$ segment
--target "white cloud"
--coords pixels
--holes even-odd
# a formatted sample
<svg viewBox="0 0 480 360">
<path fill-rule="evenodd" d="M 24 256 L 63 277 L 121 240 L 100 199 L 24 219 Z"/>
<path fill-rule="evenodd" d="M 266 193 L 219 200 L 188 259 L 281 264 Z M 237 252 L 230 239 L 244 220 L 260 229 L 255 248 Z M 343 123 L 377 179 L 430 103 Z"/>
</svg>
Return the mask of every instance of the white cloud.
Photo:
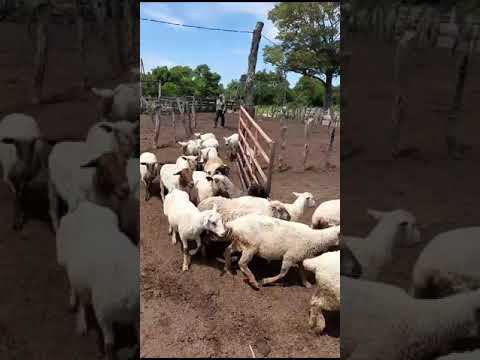
<svg viewBox="0 0 480 360">
<path fill-rule="evenodd" d="M 141 56 L 144 66 L 146 74 L 154 68 L 160 66 L 166 66 L 171 67 L 176 65 L 176 63 L 170 59 L 167 58 L 159 54 L 155 53 L 145 53 L 147 54 L 142 53 Z"/>
<path fill-rule="evenodd" d="M 173 12 L 167 4 L 157 3 L 141 3 L 141 15 L 156 20 L 165 21 L 180 24 L 186 23 L 179 17 L 173 14 Z M 171 27 L 177 30 L 186 30 L 190 28 L 172 25 L 165 25 Z"/>
</svg>

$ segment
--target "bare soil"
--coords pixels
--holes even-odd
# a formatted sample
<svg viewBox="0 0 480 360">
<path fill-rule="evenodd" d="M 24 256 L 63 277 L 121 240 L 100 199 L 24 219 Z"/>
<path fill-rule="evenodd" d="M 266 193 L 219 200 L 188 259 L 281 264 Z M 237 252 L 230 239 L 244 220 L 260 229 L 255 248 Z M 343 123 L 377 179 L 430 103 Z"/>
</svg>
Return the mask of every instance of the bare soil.
<svg viewBox="0 0 480 360">
<path fill-rule="evenodd" d="M 156 196 L 144 203 L 142 188 L 141 199 L 141 357 L 251 357 L 250 344 L 257 357 L 339 357 L 339 314 L 332 314 L 330 324 L 325 334 L 317 336 L 307 327 L 309 302 L 314 290 L 305 288 L 300 285 L 296 268 L 290 271 L 284 282 L 255 291 L 243 282 L 243 275 L 239 271 L 233 276 L 227 274 L 222 275 L 221 265 L 209 254 L 212 259 L 206 263 L 199 257 L 194 256 L 190 270 L 184 274 L 181 270 L 182 259 L 179 242 L 175 247 L 169 240 L 161 199 Z M 289 171 L 273 173 L 272 198 L 290 202 L 295 199 L 291 191 L 313 193 L 318 202 L 336 198 L 340 196 L 339 142 L 340 138 L 338 128 L 334 148 L 327 157 L 329 134 L 326 127 L 317 127 L 311 137 L 311 170 L 305 172 L 301 171 L 303 147 L 303 125 L 289 123 L 287 151 L 287 163 L 293 167 Z M 162 125 L 160 143 L 168 146 L 152 150 L 153 126 L 149 117 L 142 116 L 141 129 L 141 151 L 153 151 L 160 161 L 172 163 L 180 154 L 180 147 L 174 144 L 174 132 L 169 119 Z M 215 133 L 219 139 L 237 131 L 238 114 L 226 114 L 226 128 L 213 128 L 214 113 L 198 113 L 198 131 Z M 251 267 L 257 279 L 280 271 L 280 262 L 268 264 L 260 259 L 254 259 Z M 280 131 L 278 120 L 265 119 L 259 122 L 263 129 L 278 143 Z M 301 221 L 309 225 L 313 209 L 306 212 Z M 232 166 L 232 180 L 239 183 L 236 166 Z M 183 128 L 177 128 L 176 132 L 178 139 L 185 138 Z M 220 154 L 226 159 L 225 148 L 221 143 Z"/>
</svg>

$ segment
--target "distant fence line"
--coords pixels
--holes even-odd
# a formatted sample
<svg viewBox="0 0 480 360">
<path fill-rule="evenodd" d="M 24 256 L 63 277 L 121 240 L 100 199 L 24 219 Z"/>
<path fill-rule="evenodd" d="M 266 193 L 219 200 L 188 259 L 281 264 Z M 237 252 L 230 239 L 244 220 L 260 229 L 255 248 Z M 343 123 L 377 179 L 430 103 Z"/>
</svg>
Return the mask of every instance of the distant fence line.
<svg viewBox="0 0 480 360">
<path fill-rule="evenodd" d="M 193 104 L 196 112 L 216 112 L 216 97 L 199 97 L 189 96 L 177 97 L 161 96 L 160 98 L 144 97 L 148 105 L 147 108 L 149 109 L 153 109 L 157 107 L 165 107 L 170 108 L 169 104 L 175 104 L 179 98 L 183 102 L 187 102 L 191 106 L 193 102 Z M 227 110 L 236 111 L 239 109 L 240 105 L 238 101 L 230 100 L 226 100 L 226 106 Z"/>
<path fill-rule="evenodd" d="M 329 123 L 329 110 L 319 107 L 315 107 L 295 106 L 289 105 L 284 107 L 279 105 L 257 105 L 255 108 L 256 115 L 259 116 L 274 118 L 284 117 L 288 120 L 303 123 L 311 119 L 317 123 L 328 125 L 328 123 L 323 123 L 324 121 Z M 332 125 L 337 126 L 341 115 L 334 109 L 337 121 Z"/>
</svg>

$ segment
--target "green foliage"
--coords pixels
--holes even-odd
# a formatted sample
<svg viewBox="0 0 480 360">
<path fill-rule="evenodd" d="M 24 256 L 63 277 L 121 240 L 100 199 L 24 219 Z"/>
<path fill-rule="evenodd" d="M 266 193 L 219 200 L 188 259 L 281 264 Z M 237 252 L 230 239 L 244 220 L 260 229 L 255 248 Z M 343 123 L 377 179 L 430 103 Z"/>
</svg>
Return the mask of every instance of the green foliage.
<svg viewBox="0 0 480 360">
<path fill-rule="evenodd" d="M 309 106 L 319 107 L 323 106 L 323 100 L 325 91 L 324 87 L 321 82 L 315 79 L 309 77 L 303 76 L 297 83 L 293 90 L 294 94 L 295 103 L 298 104 Z"/>
<path fill-rule="evenodd" d="M 331 2 L 327 3 L 315 2 L 298 3 L 294 2 L 280 2 L 269 13 L 268 18 L 280 29 L 277 39 L 281 41 L 281 45 L 264 47 L 264 61 L 272 64 L 278 68 L 280 72 L 292 71 L 320 81 L 326 88 L 328 93 L 332 89 L 331 78 L 339 74 L 340 26 L 340 10 L 339 3 Z"/>
<path fill-rule="evenodd" d="M 223 91 L 223 87 L 220 83 L 220 75 L 210 70 L 209 66 L 204 64 L 198 66 L 194 69 L 187 66 L 176 66 L 169 68 L 165 66 L 155 68 L 147 74 L 142 77 L 143 93 L 147 96 L 158 97 L 158 82 L 161 81 L 162 85 L 162 96 L 190 96 L 194 95 L 200 97 L 217 96 Z"/>
</svg>

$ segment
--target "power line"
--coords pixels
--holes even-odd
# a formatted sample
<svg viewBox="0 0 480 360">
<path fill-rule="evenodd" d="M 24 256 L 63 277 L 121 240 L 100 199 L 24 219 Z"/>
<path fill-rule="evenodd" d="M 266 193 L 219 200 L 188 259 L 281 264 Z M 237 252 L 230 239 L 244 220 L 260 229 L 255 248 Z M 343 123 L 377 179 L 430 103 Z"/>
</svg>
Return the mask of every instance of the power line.
<svg viewBox="0 0 480 360">
<path fill-rule="evenodd" d="M 205 27 L 201 26 L 191 25 L 176 23 L 165 21 L 158 20 L 145 18 L 141 18 L 142 21 L 148 21 L 172 25 L 186 27 L 195 28 L 207 30 L 222 31 L 228 32 L 245 33 L 253 33 L 253 31 L 239 30 L 229 29 L 217 28 Z"/>
<path fill-rule="evenodd" d="M 269 38 L 262 34 L 261 36 L 267 40 L 274 45 L 278 46 L 276 45 L 280 45 L 269 39 Z"/>
</svg>

